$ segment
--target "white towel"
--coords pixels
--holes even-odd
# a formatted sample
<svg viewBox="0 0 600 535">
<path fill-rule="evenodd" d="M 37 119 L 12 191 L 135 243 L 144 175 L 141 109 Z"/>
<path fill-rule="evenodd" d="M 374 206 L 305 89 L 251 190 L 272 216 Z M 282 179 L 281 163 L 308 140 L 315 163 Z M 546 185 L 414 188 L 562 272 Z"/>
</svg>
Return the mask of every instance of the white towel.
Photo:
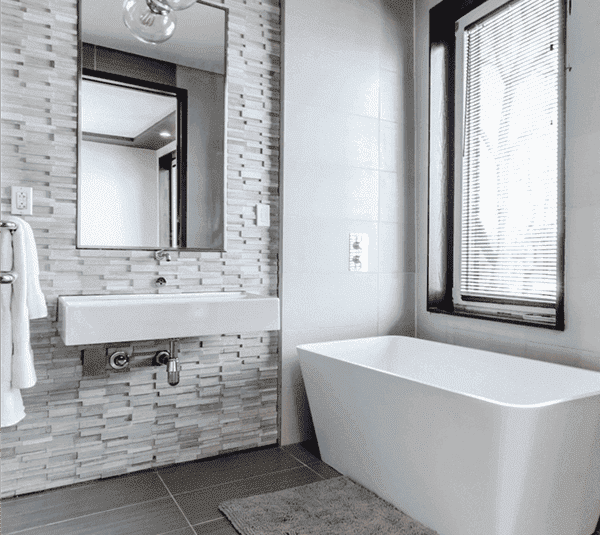
<svg viewBox="0 0 600 535">
<path fill-rule="evenodd" d="M 28 223 L 17 217 L 2 215 L 5 220 L 14 222 L 18 228 L 11 235 L 6 229 L 1 232 L 2 271 L 14 271 L 16 278 L 14 283 L 2 285 L 1 303 L 2 317 L 2 328 L 1 359 L 2 368 L 1 393 L 1 427 L 13 425 L 25 417 L 20 389 L 33 387 L 37 380 L 34 365 L 30 339 L 29 320 L 47 316 L 47 309 L 45 299 L 39 284 L 39 269 L 37 251 L 32 230 Z"/>
<path fill-rule="evenodd" d="M 12 293 L 12 284 L 0 284 L 0 317 L 1 327 L 0 358 L 1 364 L 0 391 L 1 427 L 11 426 L 17 423 L 25 417 L 25 413 L 20 390 L 11 386 L 12 370 L 12 325 L 10 308 Z M 3 272 L 12 270 L 12 247 L 10 234 L 8 230 L 1 230 L 0 235 L 0 268 Z"/>
</svg>

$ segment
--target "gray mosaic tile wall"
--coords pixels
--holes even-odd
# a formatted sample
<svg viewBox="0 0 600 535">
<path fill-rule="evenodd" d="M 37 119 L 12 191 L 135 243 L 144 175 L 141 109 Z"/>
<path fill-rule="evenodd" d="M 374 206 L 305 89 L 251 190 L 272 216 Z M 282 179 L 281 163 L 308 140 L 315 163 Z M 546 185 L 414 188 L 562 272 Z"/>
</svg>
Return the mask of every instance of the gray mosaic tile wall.
<svg viewBox="0 0 600 535">
<path fill-rule="evenodd" d="M 38 247 L 42 285 L 50 310 L 48 319 L 32 321 L 32 340 L 39 383 L 23 393 L 27 417 L 15 426 L 1 429 L 2 497 L 30 492 L 218 454 L 224 452 L 277 442 L 278 337 L 276 332 L 233 334 L 181 340 L 182 377 L 179 386 L 169 387 L 164 370 L 142 365 L 167 344 L 163 340 L 124 344 L 133 354 L 134 369 L 125 373 L 111 373 L 98 377 L 83 377 L 80 347 L 64 347 L 56 328 L 56 308 L 58 295 L 244 290 L 271 296 L 277 295 L 279 192 L 280 16 L 278 0 L 224 0 L 212 3 L 229 9 L 228 30 L 227 225 L 227 253 L 177 253 L 170 263 L 153 261 L 152 252 L 80 250 L 75 248 L 77 147 L 77 0 L 2 0 L 2 170 L 1 213 L 10 212 L 10 185 L 34 187 L 33 216 L 24 216 L 32 226 Z M 256 226 L 254 206 L 261 201 L 271 207 L 271 228 Z M 158 291 L 152 283 L 160 275 L 169 283 Z"/>
</svg>

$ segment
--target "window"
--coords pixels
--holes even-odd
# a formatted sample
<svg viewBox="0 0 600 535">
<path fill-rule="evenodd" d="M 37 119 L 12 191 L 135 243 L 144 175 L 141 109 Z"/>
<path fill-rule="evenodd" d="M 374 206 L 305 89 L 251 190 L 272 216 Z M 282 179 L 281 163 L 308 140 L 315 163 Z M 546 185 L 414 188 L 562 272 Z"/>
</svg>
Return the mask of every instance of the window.
<svg viewBox="0 0 600 535">
<path fill-rule="evenodd" d="M 446 25 L 431 21 L 430 104 L 429 310 L 557 328 L 563 328 L 563 200 L 564 32 L 562 0 L 490 0 L 472 5 L 468 9 L 452 7 L 442 1 L 447 12 L 452 10 L 453 36 Z"/>
</svg>

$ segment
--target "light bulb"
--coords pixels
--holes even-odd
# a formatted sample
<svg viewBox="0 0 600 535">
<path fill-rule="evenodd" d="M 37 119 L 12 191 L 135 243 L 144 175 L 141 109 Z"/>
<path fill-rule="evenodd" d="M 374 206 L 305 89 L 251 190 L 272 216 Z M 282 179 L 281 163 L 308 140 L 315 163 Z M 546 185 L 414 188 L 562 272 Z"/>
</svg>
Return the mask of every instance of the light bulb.
<svg viewBox="0 0 600 535">
<path fill-rule="evenodd" d="M 125 24 L 136 38 L 143 42 L 151 44 L 157 44 L 165 41 L 171 37 L 175 29 L 176 16 L 173 12 L 151 0 L 124 0 L 123 7 L 123 19 Z"/>
<path fill-rule="evenodd" d="M 159 5 L 168 9 L 177 10 L 181 10 L 186 9 L 190 7 L 195 4 L 197 0 L 154 0 L 155 3 Z"/>
</svg>

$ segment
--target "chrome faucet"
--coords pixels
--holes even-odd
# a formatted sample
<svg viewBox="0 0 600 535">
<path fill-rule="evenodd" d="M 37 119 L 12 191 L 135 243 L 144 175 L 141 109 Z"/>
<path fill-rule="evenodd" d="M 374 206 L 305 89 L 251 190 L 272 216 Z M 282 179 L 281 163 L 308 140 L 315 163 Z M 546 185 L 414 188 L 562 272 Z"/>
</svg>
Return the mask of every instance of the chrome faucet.
<svg viewBox="0 0 600 535">
<path fill-rule="evenodd" d="M 155 260 L 159 262 L 162 260 L 171 261 L 171 257 L 170 253 L 163 249 L 155 251 L 154 256 Z"/>
</svg>

